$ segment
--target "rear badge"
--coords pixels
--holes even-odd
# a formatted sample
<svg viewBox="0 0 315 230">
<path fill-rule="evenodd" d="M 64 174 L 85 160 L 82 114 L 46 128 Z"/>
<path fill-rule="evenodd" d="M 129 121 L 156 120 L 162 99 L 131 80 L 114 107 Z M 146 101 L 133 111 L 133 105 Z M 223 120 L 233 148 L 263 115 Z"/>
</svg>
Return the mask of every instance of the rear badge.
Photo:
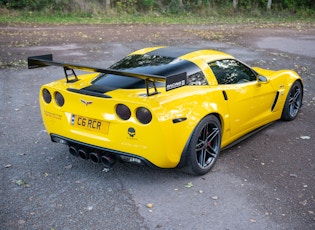
<svg viewBox="0 0 315 230">
<path fill-rule="evenodd" d="M 81 102 L 87 106 L 93 103 L 91 102 L 93 101 L 86 101 L 82 99 L 80 99 Z"/>
<path fill-rule="evenodd" d="M 136 133 L 135 129 L 131 127 L 129 128 L 128 129 L 128 133 L 130 137 L 134 137 Z"/>
</svg>

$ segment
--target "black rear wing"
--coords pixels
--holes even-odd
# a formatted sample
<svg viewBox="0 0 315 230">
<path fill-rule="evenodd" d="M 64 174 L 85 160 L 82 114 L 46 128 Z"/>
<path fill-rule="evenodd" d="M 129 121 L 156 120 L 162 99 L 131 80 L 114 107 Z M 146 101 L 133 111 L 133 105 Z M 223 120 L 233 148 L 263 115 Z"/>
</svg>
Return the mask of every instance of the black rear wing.
<svg viewBox="0 0 315 230">
<path fill-rule="evenodd" d="M 187 72 L 179 74 L 170 76 L 162 76 L 146 74 L 141 74 L 111 69 L 105 68 L 101 68 L 75 64 L 65 63 L 53 61 L 53 54 L 48 54 L 44 55 L 28 57 L 28 69 L 32 69 L 37 68 L 49 66 L 59 66 L 64 68 L 64 71 L 67 82 L 68 83 L 74 82 L 79 80 L 74 70 L 75 69 L 91 72 L 103 73 L 108 74 L 123 76 L 135 78 L 139 78 L 144 80 L 146 85 L 147 96 L 154 95 L 158 93 L 155 82 L 166 82 L 166 91 L 180 87 L 186 85 L 187 80 L 186 73 Z M 154 90 L 153 92 L 150 92 L 150 88 Z M 71 79 L 71 75 L 73 78 Z"/>
</svg>

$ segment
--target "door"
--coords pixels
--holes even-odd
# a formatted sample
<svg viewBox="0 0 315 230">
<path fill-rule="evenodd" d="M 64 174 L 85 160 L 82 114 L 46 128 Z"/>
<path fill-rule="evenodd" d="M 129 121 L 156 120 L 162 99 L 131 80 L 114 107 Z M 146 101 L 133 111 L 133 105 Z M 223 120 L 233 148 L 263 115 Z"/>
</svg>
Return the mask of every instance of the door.
<svg viewBox="0 0 315 230">
<path fill-rule="evenodd" d="M 234 59 L 229 59 L 225 60 L 222 60 L 209 63 L 209 65 L 217 79 L 218 83 L 224 92 L 229 107 L 230 129 L 231 136 L 241 136 L 250 131 L 257 128 L 262 125 L 265 124 L 272 112 L 271 109 L 276 96 L 276 92 L 268 82 L 258 82 L 258 74 L 246 65 Z"/>
</svg>

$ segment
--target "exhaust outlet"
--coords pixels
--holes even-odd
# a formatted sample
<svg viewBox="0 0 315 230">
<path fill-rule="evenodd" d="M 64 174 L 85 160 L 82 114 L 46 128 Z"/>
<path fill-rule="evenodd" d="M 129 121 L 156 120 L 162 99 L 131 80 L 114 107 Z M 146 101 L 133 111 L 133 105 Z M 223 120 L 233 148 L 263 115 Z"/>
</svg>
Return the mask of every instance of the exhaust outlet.
<svg viewBox="0 0 315 230">
<path fill-rule="evenodd" d="M 107 168 L 111 168 L 116 162 L 116 158 L 112 156 L 102 156 L 101 159 L 101 161 L 104 167 Z"/>
<path fill-rule="evenodd" d="M 71 155 L 78 157 L 79 155 L 79 154 L 76 148 L 72 146 L 69 146 L 69 151 Z"/>
<path fill-rule="evenodd" d="M 78 153 L 79 155 L 82 159 L 87 160 L 89 159 L 89 156 L 84 150 L 80 149 L 79 148 Z"/>
<path fill-rule="evenodd" d="M 98 156 L 100 155 L 94 152 L 91 152 L 90 154 L 90 158 L 92 162 L 96 163 L 100 163 L 101 161 L 100 157 Z"/>
</svg>

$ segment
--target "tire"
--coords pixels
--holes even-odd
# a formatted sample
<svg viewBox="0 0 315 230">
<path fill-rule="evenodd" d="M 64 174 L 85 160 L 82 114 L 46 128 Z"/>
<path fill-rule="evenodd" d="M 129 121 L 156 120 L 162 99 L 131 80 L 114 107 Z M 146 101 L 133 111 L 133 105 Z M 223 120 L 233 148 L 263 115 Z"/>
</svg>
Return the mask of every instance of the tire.
<svg viewBox="0 0 315 230">
<path fill-rule="evenodd" d="M 281 119 L 285 121 L 289 121 L 294 120 L 297 116 L 300 109 L 302 105 L 303 93 L 303 91 L 301 83 L 298 81 L 296 81 L 291 87 L 286 99 L 286 100 L 282 113 Z"/>
<path fill-rule="evenodd" d="M 213 115 L 209 115 L 200 121 L 193 132 L 192 136 L 188 145 L 187 152 L 186 164 L 184 169 L 187 174 L 194 175 L 202 175 L 207 173 L 211 170 L 219 156 L 221 146 L 221 142 L 222 134 L 221 125 L 217 117 Z"/>
</svg>

